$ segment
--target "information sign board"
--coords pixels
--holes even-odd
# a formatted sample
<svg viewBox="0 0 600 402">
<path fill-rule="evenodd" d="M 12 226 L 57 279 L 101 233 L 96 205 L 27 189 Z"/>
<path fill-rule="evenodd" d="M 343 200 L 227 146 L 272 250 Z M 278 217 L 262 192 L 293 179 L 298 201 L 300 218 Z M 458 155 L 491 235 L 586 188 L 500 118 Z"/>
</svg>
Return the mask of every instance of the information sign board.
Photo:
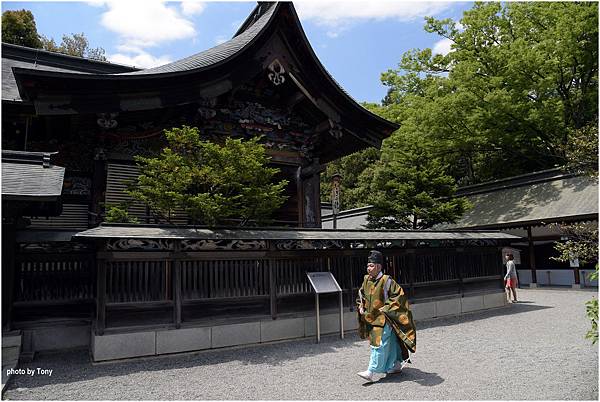
<svg viewBox="0 0 600 402">
<path fill-rule="evenodd" d="M 308 272 L 307 275 L 310 282 L 314 290 L 317 294 L 339 292 L 343 291 L 342 290 L 335 279 L 331 272 Z"/>
</svg>

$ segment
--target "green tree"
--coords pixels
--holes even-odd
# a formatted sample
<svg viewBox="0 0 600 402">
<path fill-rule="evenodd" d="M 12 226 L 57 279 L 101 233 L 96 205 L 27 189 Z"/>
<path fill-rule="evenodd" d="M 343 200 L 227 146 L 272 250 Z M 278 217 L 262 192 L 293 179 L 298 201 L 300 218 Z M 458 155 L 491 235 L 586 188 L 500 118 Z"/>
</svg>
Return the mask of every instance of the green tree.
<svg viewBox="0 0 600 402">
<path fill-rule="evenodd" d="M 101 61 L 106 61 L 105 51 L 102 47 L 91 48 L 89 42 L 84 33 L 77 34 L 63 35 L 61 44 L 57 45 L 54 39 L 43 36 L 38 33 L 36 26 L 35 19 L 30 10 L 24 10 L 14 11 L 9 10 L 2 13 L 2 41 L 8 43 L 34 48 L 38 48 L 54 52 Z"/>
<path fill-rule="evenodd" d="M 380 150 L 371 147 L 341 158 L 328 164 L 326 171 L 321 174 L 321 200 L 324 202 L 331 202 L 332 178 L 335 173 L 342 175 L 342 190 L 340 196 L 340 209 L 351 209 L 370 205 L 368 191 L 371 177 L 364 173 L 368 167 L 373 165 L 379 160 Z"/>
<path fill-rule="evenodd" d="M 567 262 L 576 257 L 580 263 L 595 263 L 595 271 L 589 275 L 589 280 L 597 280 L 599 271 L 598 260 L 598 225 L 581 223 L 580 224 L 560 225 L 561 230 L 569 236 L 569 240 L 565 242 L 555 242 L 555 249 L 559 252 L 559 256 L 553 258 L 560 261 Z M 598 299 L 594 298 L 586 302 L 586 312 L 591 324 L 591 328 L 585 336 L 595 344 L 598 340 Z"/>
<path fill-rule="evenodd" d="M 57 45 L 54 39 L 41 36 L 42 48 L 46 50 L 65 54 L 73 56 L 82 57 L 100 61 L 106 61 L 105 50 L 99 47 L 95 48 L 90 48 L 89 42 L 84 33 L 78 34 L 74 33 L 70 35 L 63 35 L 61 44 Z"/>
<path fill-rule="evenodd" d="M 269 159 L 258 138 L 245 141 L 238 139 L 226 138 L 223 145 L 201 140 L 198 129 L 194 127 L 185 126 L 164 131 L 169 144 L 157 158 L 135 157 L 141 172 L 137 181 L 128 193 L 135 199 L 147 204 L 154 213 L 170 222 L 177 210 L 184 210 L 195 224 L 213 225 L 227 223 L 239 219 L 240 226 L 253 222 L 266 223 L 274 211 L 282 205 L 286 198 L 282 193 L 288 181 L 283 180 L 278 183 L 273 183 L 273 178 L 279 169 L 267 167 Z"/>
<path fill-rule="evenodd" d="M 580 129 L 596 118 L 598 111 L 598 4 L 593 2 L 571 2 L 551 3 L 519 2 L 497 3 L 476 3 L 472 9 L 465 12 L 459 24 L 451 19 L 439 20 L 428 18 L 424 29 L 452 42 L 452 51 L 446 55 L 433 54 L 431 49 L 416 49 L 404 54 L 398 68 L 382 73 L 382 82 L 390 88 L 384 101 L 385 117 L 413 128 L 413 135 L 418 135 L 436 144 L 434 156 L 442 157 L 449 167 L 449 172 L 463 185 L 553 167 L 561 163 L 569 129 Z"/>
<path fill-rule="evenodd" d="M 9 10 L 2 13 L 2 41 L 7 43 L 35 48 L 41 48 L 41 42 L 38 34 L 34 17 L 30 10 L 24 10 L 13 11 Z"/>
<path fill-rule="evenodd" d="M 453 223 L 462 215 L 469 206 L 465 198 L 453 197 L 456 190 L 455 180 L 444 173 L 446 168 L 439 158 L 432 158 L 430 146 L 415 138 L 404 135 L 400 132 L 384 142 L 380 161 L 367 171 L 373 178 L 370 184 L 369 193 L 373 208 L 368 212 L 368 228 L 407 229 L 427 229 L 439 223 Z"/>
<path fill-rule="evenodd" d="M 570 129 L 568 133 L 567 142 L 563 147 L 565 157 L 563 166 L 566 171 L 573 171 L 587 175 L 597 181 L 598 177 L 598 125 L 597 120 L 591 122 L 587 125 L 578 129 Z M 575 257 L 582 263 L 595 263 L 595 271 L 589 275 L 589 280 L 597 280 L 599 275 L 598 254 L 598 226 L 590 223 L 581 223 L 577 224 L 564 224 L 558 225 L 561 230 L 568 235 L 569 239 L 565 242 L 556 242 L 554 247 L 560 256 L 551 258 L 561 261 L 567 262 Z M 591 328 L 585 336 L 595 344 L 598 340 L 598 299 L 594 298 L 586 303 L 586 312 L 591 324 Z"/>
<path fill-rule="evenodd" d="M 568 171 L 584 174 L 598 180 L 598 124 L 598 120 L 593 120 L 584 127 L 577 129 L 569 129 L 567 133 L 567 143 L 561 146 L 564 156 L 564 169 Z"/>
</svg>

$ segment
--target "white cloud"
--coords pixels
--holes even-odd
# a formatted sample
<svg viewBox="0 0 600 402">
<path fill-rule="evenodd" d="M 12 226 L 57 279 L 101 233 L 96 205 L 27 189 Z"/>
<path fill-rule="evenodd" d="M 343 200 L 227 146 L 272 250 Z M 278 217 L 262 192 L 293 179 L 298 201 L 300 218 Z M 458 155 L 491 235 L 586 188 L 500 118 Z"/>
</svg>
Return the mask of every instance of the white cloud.
<svg viewBox="0 0 600 402">
<path fill-rule="evenodd" d="M 401 21 L 408 21 L 437 14 L 451 6 L 451 2 L 411 2 L 390 0 L 362 1 L 328 1 L 324 2 L 310 1 L 293 2 L 302 21 L 311 20 L 318 24 L 329 28 L 328 36 L 334 37 L 354 23 L 362 21 L 373 20 L 395 19 Z"/>
<path fill-rule="evenodd" d="M 155 46 L 161 43 L 193 37 L 197 34 L 192 22 L 180 15 L 174 7 L 170 7 L 160 0 L 137 0 L 121 1 L 111 0 L 106 3 L 109 9 L 101 15 L 101 24 L 106 28 L 118 34 L 122 42 L 133 45 L 143 47 Z"/>
<path fill-rule="evenodd" d="M 133 55 L 131 55 L 120 53 L 109 55 L 107 57 L 110 62 L 143 68 L 149 68 L 158 66 L 166 64 L 172 61 L 168 56 L 155 57 L 149 53 L 141 51 Z"/>
<path fill-rule="evenodd" d="M 206 5 L 204 2 L 196 0 L 185 0 L 181 2 L 181 6 L 182 12 L 183 14 L 188 16 L 200 14 L 204 11 Z"/>
<path fill-rule="evenodd" d="M 148 52 L 149 48 L 176 40 L 187 39 L 196 40 L 196 32 L 194 25 L 189 16 L 201 13 L 206 6 L 203 2 L 195 0 L 187 0 L 175 3 L 162 0 L 88 0 L 89 5 L 97 7 L 107 7 L 106 11 L 101 14 L 100 21 L 102 26 L 118 35 L 117 53 L 106 55 L 109 61 L 121 64 L 131 65 L 142 68 L 149 68 L 169 63 L 173 60 L 168 55 L 156 56 Z"/>
<path fill-rule="evenodd" d="M 452 51 L 451 46 L 454 42 L 450 39 L 445 38 L 435 43 L 432 49 L 432 53 L 435 54 L 439 54 L 446 55 Z"/>
</svg>

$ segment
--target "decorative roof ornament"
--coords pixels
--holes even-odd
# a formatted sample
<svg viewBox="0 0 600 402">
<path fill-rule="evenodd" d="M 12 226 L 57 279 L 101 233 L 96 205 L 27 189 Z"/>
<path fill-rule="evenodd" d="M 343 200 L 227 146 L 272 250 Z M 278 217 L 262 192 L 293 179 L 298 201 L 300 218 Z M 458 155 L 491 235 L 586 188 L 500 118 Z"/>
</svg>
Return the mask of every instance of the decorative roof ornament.
<svg viewBox="0 0 600 402">
<path fill-rule="evenodd" d="M 283 74 L 285 74 L 285 69 L 277 59 L 276 59 L 267 67 L 270 72 L 268 75 L 269 80 L 276 86 L 285 83 L 285 78 Z"/>
<path fill-rule="evenodd" d="M 97 123 L 101 128 L 106 129 L 111 129 L 117 127 L 118 123 L 116 120 L 118 113 L 99 113 L 98 116 Z"/>
<path fill-rule="evenodd" d="M 329 131 L 329 134 L 337 140 L 341 139 L 343 135 L 343 131 L 342 126 L 338 124 L 333 122 L 330 119 L 330 125 L 331 127 Z"/>
<path fill-rule="evenodd" d="M 204 119 L 210 119 L 216 116 L 217 112 L 213 109 L 206 107 L 199 107 L 197 110 L 200 116 Z"/>
</svg>

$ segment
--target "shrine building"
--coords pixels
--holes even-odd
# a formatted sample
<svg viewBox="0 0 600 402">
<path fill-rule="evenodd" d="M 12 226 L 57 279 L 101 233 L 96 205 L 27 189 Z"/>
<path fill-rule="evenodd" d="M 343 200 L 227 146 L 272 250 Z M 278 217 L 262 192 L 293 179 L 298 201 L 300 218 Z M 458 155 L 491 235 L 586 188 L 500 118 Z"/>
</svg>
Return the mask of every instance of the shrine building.
<svg viewBox="0 0 600 402">
<path fill-rule="evenodd" d="M 14 336 L 22 357 L 32 358 L 35 352 L 72 347 L 87 347 L 95 361 L 181 352 L 312 336 L 315 330 L 313 296 L 305 274 L 312 271 L 331 271 L 341 286 L 348 329 L 355 329 L 354 298 L 363 278 L 369 248 L 379 248 L 386 257 L 386 270 L 406 289 L 418 320 L 503 305 L 501 248 L 518 237 L 496 231 L 383 231 L 322 229 L 320 202 L 320 174 L 331 161 L 369 147 L 377 147 L 400 126 L 369 112 L 346 93 L 318 60 L 307 39 L 291 2 L 259 2 L 231 39 L 215 47 L 159 67 L 140 69 L 2 43 L 3 299 L 3 336 Z M 162 131 L 185 125 L 198 127 L 203 138 L 222 143 L 226 137 L 248 139 L 260 135 L 273 167 L 280 169 L 276 180 L 287 179 L 286 201 L 274 215 L 273 228 L 193 227 L 184 214 L 171 222 L 160 221 L 142 204 L 133 202 L 129 211 L 141 224 L 104 224 L 105 206 L 128 200 L 125 188 L 139 173 L 134 156 L 157 156 L 166 144 Z M 323 332 L 335 332 L 336 315 L 327 315 L 328 299 L 324 297 Z"/>
</svg>

